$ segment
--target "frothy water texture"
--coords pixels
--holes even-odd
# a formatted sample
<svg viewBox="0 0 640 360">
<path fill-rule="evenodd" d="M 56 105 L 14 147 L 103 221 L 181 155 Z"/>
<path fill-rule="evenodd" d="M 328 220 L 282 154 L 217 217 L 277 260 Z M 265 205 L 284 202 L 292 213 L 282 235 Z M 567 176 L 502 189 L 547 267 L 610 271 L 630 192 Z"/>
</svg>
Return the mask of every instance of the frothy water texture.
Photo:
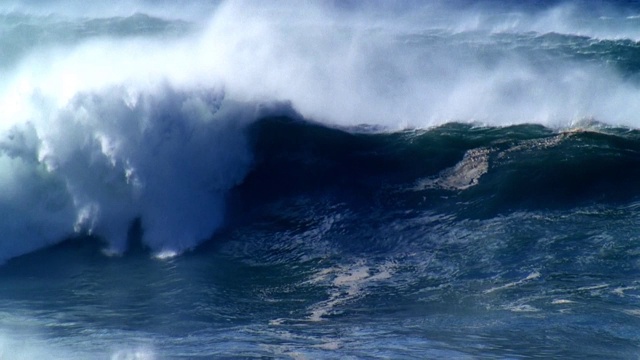
<svg viewBox="0 0 640 360">
<path fill-rule="evenodd" d="M 0 4 L 0 264 L 0 358 L 92 358 L 133 359 L 221 357 L 331 358 L 335 357 L 430 358 L 610 357 L 627 358 L 638 352 L 638 212 L 640 168 L 640 4 L 634 1 L 370 1 L 289 1 L 119 0 L 103 4 L 69 0 L 7 1 Z"/>
</svg>

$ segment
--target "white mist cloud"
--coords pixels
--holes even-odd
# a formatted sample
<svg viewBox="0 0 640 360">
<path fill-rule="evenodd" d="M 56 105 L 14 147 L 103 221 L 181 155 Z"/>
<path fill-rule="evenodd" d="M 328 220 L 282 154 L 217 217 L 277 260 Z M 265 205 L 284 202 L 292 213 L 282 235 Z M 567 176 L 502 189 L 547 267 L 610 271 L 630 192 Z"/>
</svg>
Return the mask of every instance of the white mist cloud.
<svg viewBox="0 0 640 360">
<path fill-rule="evenodd" d="M 607 104 L 622 95 L 627 100 L 635 100 L 635 85 L 623 80 L 614 68 L 583 62 L 545 52 L 545 41 L 535 37 L 552 31 L 572 35 L 599 19 L 587 14 L 581 21 L 579 8 L 576 4 L 562 5 L 535 13 L 515 12 L 494 15 L 479 7 L 455 9 L 440 3 L 413 5 L 415 10 L 396 8 L 388 13 L 373 5 L 345 9 L 320 2 L 256 2 L 232 1 L 220 5 L 201 31 L 176 39 L 152 38 L 95 38 L 72 46 L 56 47 L 34 52 L 0 86 L 4 129 L 31 116 L 33 107 L 43 107 L 43 97 L 54 110 L 63 107 L 77 94 L 98 91 L 107 87 L 122 86 L 135 93 L 151 92 L 167 83 L 178 89 L 203 88 L 223 88 L 227 96 L 240 101 L 289 101 L 304 115 L 325 122 L 343 125 L 373 123 L 395 128 L 406 126 L 426 127 L 449 121 L 480 121 L 496 125 L 525 122 L 557 123 L 573 121 L 575 117 L 596 117 L 600 120 L 633 125 L 636 119 L 625 119 L 626 111 L 612 112 Z M 618 37 L 633 36 L 619 28 Z M 571 51 L 569 44 L 557 51 Z M 33 105 L 34 94 L 41 102 Z"/>
<path fill-rule="evenodd" d="M 580 30 L 579 12 L 575 5 L 564 5 L 534 14 L 514 13 L 490 16 L 483 9 L 459 10 L 441 5 L 417 6 L 414 13 L 405 10 L 386 16 L 368 8 L 361 12 L 345 12 L 316 4 L 256 5 L 244 2 L 230 2 L 219 9 L 202 38 L 197 57 L 216 70 L 229 94 L 251 100 L 288 100 L 304 115 L 331 123 L 345 125 L 372 123 L 394 128 L 406 126 L 426 127 L 449 121 L 479 121 L 495 125 L 528 122 L 558 125 L 583 117 L 595 117 L 602 121 L 634 126 L 637 118 L 628 116 L 637 110 L 636 85 L 623 80 L 615 69 L 598 64 L 584 63 L 540 50 L 518 51 L 519 41 L 535 42 L 530 47 L 545 46 L 537 36 L 558 30 L 573 36 L 571 25 Z M 587 17 L 583 21 L 597 22 L 598 18 Z M 524 39 L 516 37 L 515 32 L 524 32 Z M 616 109 L 611 103 L 628 105 Z M 569 43 L 563 51 L 571 51 Z M 501 38 L 497 32 L 507 32 Z M 623 32 L 619 36 L 631 35 Z"/>
</svg>

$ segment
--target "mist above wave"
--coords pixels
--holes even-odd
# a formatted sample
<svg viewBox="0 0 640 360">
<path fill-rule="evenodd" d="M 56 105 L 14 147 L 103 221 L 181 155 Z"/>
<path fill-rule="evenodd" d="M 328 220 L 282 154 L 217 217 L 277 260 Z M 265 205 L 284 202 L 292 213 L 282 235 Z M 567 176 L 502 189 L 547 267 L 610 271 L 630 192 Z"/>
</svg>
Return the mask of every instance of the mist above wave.
<svg viewBox="0 0 640 360">
<path fill-rule="evenodd" d="M 587 44 L 575 50 L 581 53 L 597 52 L 586 62 L 568 53 L 574 40 L 570 37 L 555 40 L 535 37 L 552 32 L 590 37 L 589 31 L 604 26 L 610 30 L 612 38 L 634 38 L 633 27 L 597 24 L 609 23 L 601 14 L 612 14 L 615 10 L 587 11 L 574 2 L 530 11 L 525 8 L 504 12 L 478 5 L 456 8 L 441 2 L 418 4 L 411 2 L 393 6 L 380 4 L 331 6 L 324 3 L 254 3 L 241 1 L 223 3 L 205 20 L 191 19 L 197 26 L 180 37 L 162 35 L 162 27 L 152 36 L 131 28 L 131 37 L 111 36 L 103 32 L 94 37 L 83 37 L 75 43 L 59 45 L 51 41 L 25 55 L 0 84 L 0 103 L 4 112 L 3 123 L 25 116 L 33 105 L 28 103 L 34 93 L 55 100 L 57 107 L 63 106 L 76 94 L 111 86 L 123 86 L 146 92 L 166 82 L 177 88 L 223 87 L 228 97 L 245 101 L 290 101 L 304 116 L 339 125 L 376 124 L 391 128 L 426 127 L 449 121 L 478 121 L 494 125 L 530 122 L 557 125 L 588 117 L 621 125 L 636 126 L 637 84 L 628 81 L 628 75 L 598 59 L 598 50 L 605 59 L 609 49 L 589 48 Z M 139 2 L 132 10 L 162 9 Z M 147 18 L 148 24 L 158 24 L 155 18 Z"/>
</svg>

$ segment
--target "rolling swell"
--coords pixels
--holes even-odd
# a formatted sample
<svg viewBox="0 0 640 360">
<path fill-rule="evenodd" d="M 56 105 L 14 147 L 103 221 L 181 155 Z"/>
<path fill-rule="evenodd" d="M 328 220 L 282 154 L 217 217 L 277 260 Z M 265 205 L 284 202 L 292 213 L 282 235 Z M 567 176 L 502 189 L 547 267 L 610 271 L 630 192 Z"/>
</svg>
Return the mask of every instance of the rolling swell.
<svg viewBox="0 0 640 360">
<path fill-rule="evenodd" d="M 240 186 L 233 190 L 232 202 L 245 210 L 284 198 L 299 196 L 329 197 L 361 207 L 379 207 L 392 209 L 417 207 L 466 217 L 485 218 L 516 211 L 564 209 L 599 204 L 616 204 L 634 201 L 640 194 L 637 183 L 640 178 L 640 134 L 636 130 L 609 128 L 593 123 L 563 131 L 552 130 L 538 125 L 521 125 L 502 127 L 486 127 L 452 123 L 427 130 L 415 130 L 391 133 L 377 133 L 361 129 L 344 130 L 288 118 L 268 118 L 251 125 L 249 131 L 255 157 L 253 168 Z"/>
</svg>

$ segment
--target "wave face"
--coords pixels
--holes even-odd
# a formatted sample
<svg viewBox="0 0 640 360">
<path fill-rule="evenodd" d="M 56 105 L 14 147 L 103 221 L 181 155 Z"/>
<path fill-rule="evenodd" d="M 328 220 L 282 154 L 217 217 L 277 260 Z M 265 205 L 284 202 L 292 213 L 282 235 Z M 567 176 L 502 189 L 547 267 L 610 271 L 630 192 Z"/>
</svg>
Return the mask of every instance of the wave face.
<svg viewBox="0 0 640 360">
<path fill-rule="evenodd" d="M 585 123 L 571 130 L 556 131 L 537 125 L 516 125 L 505 127 L 477 127 L 469 124 L 451 123 L 430 129 L 377 134 L 345 131 L 285 118 L 267 118 L 250 126 L 256 157 L 252 171 L 234 191 L 244 194 L 240 203 L 252 207 L 266 201 L 297 194 L 320 193 L 336 191 L 347 198 L 361 198 L 369 207 L 371 198 L 388 198 L 383 206 L 407 205 L 416 208 L 432 208 L 439 213 L 449 213 L 474 218 L 485 218 L 508 212 L 544 209 L 564 209 L 593 204 L 615 204 L 632 201 L 640 192 L 636 185 L 640 171 L 638 167 L 640 144 L 640 132 L 624 128 L 613 128 L 597 123 Z"/>
<path fill-rule="evenodd" d="M 8 1 L 0 4 L 0 258 L 0 307 L 0 354 L 17 352 L 23 357 L 92 358 L 108 352 L 115 358 L 264 356 L 349 357 L 629 357 L 637 351 L 638 244 L 637 236 L 640 166 L 640 4 L 634 1 L 457 1 L 289 2 L 120 0 L 103 5 L 70 0 Z M 19 350 L 26 340 L 34 350 Z"/>
</svg>

